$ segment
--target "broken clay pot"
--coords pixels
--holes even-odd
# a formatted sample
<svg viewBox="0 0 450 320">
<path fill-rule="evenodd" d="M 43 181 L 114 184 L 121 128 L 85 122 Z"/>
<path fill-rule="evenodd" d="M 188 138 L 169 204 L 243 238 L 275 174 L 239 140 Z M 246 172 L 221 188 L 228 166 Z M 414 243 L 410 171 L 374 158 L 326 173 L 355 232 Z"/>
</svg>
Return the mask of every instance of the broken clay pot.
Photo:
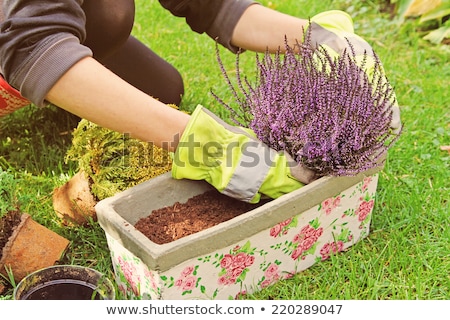
<svg viewBox="0 0 450 320">
<path fill-rule="evenodd" d="M 53 195 L 53 206 L 56 213 L 66 225 L 81 225 L 86 223 L 91 218 L 96 220 L 96 213 L 94 207 L 97 203 L 91 192 L 89 181 L 85 173 L 81 171 L 76 174 L 66 183 L 62 186 L 54 190 Z"/>
<path fill-rule="evenodd" d="M 0 260 L 0 273 L 7 276 L 7 270 L 11 270 L 16 282 L 18 282 L 30 273 L 42 268 L 54 265 L 61 257 L 69 244 L 68 240 L 38 223 L 33 220 L 30 215 L 23 213 L 21 216 L 21 222 L 15 229 L 13 233 L 4 247 L 2 253 Z"/>
</svg>

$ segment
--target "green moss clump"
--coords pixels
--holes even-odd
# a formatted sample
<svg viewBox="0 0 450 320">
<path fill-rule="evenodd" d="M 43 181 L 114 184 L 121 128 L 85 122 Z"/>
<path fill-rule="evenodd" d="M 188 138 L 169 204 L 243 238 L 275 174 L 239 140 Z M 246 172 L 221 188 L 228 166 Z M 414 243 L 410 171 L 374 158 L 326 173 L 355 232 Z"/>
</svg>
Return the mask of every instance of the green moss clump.
<svg viewBox="0 0 450 320">
<path fill-rule="evenodd" d="M 68 151 L 66 157 L 66 161 L 74 161 L 78 162 L 79 169 L 85 172 L 89 178 L 91 185 L 91 193 L 99 200 L 112 196 L 117 193 L 151 178 L 171 170 L 171 159 L 169 153 L 150 142 L 143 142 L 139 140 L 130 138 L 128 134 L 122 134 L 99 126 L 87 120 L 81 120 L 79 124 L 73 133 L 73 141 L 72 146 Z"/>
</svg>

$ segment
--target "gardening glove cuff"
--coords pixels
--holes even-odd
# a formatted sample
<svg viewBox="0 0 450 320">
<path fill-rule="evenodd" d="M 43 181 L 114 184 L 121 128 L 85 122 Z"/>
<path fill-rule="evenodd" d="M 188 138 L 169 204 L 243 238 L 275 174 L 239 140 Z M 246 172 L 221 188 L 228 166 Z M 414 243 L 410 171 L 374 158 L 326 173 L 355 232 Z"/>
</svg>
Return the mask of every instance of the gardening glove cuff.
<svg viewBox="0 0 450 320">
<path fill-rule="evenodd" d="M 314 16 L 310 19 L 311 39 L 312 45 L 322 47 L 329 53 L 331 57 L 336 58 L 342 55 L 346 50 L 354 53 L 354 59 L 357 65 L 361 66 L 364 65 L 364 71 L 371 81 L 374 75 L 376 60 L 372 47 L 363 39 L 354 33 L 353 22 L 351 16 L 343 11 L 335 10 L 326 11 Z M 392 111 L 391 130 L 392 134 L 399 134 L 401 130 L 400 110 L 398 104 L 395 94 L 393 94 L 391 104 Z M 380 64 L 382 74 L 384 75 L 385 73 Z M 389 89 L 393 90 L 389 85 Z"/>
<path fill-rule="evenodd" d="M 299 188 L 304 185 L 291 173 L 299 170 L 291 170 L 290 166 L 295 167 L 285 153 L 278 153 L 254 137 L 251 131 L 230 125 L 199 105 L 193 113 L 189 122 L 185 129 L 173 158 L 172 167 L 172 177 L 178 179 L 205 180 L 217 189 L 221 193 L 240 200 L 256 204 L 260 200 L 262 195 L 275 198 Z"/>
</svg>

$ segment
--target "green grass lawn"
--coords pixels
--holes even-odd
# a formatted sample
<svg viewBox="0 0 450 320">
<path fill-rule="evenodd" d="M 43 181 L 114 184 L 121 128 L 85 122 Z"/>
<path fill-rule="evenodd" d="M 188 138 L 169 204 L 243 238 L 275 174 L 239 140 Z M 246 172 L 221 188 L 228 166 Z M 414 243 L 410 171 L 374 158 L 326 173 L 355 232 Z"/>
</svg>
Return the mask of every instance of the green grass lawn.
<svg viewBox="0 0 450 320">
<path fill-rule="evenodd" d="M 336 1 L 275 0 L 261 2 L 280 11 L 299 16 L 307 17 L 328 9 L 340 9 L 349 12 L 354 19 L 356 31 L 370 42 L 383 62 L 389 78 L 395 88 L 401 107 L 404 130 L 400 140 L 390 149 L 385 168 L 381 173 L 370 236 L 344 252 L 314 266 L 289 280 L 282 281 L 256 294 L 248 295 L 248 299 L 450 299 L 450 239 L 450 154 L 439 147 L 450 144 L 450 48 L 444 45 L 435 46 L 422 39 L 423 34 L 415 20 L 410 20 L 401 25 L 379 10 L 378 1 Z M 28 107 L 0 120 L 0 209 L 4 210 L 13 199 L 20 201 L 22 210 L 31 214 L 35 220 L 54 230 L 72 242 L 62 262 L 93 267 L 113 278 L 109 254 L 103 231 L 95 221 L 84 227 L 63 227 L 52 209 L 52 190 L 61 185 L 77 172 L 77 163 L 65 163 L 65 154 L 71 143 L 71 132 L 78 120 L 57 108 L 40 109 Z M 206 36 L 193 33 L 182 19 L 174 17 L 160 7 L 157 1 L 137 0 L 138 13 L 133 33 L 178 68 L 184 77 L 186 94 L 180 108 L 191 112 L 197 104 L 202 104 L 222 116 L 226 115 L 210 93 L 210 89 L 225 97 L 229 92 L 218 67 L 215 54 L 215 43 Z M 251 77 L 254 72 L 254 53 L 246 52 L 241 59 L 243 70 Z M 227 70 L 233 70 L 235 56 L 223 49 L 219 49 Z M 12 289 L 9 289 L 1 299 L 12 299 Z"/>
</svg>

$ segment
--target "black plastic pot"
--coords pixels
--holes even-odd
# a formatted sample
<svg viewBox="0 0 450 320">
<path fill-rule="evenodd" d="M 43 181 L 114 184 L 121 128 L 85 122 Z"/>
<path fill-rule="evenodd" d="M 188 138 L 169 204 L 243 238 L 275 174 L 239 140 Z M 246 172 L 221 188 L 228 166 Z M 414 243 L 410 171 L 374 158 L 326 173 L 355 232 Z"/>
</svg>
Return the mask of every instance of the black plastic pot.
<svg viewBox="0 0 450 320">
<path fill-rule="evenodd" d="M 115 300 L 115 290 L 110 280 L 101 273 L 93 269 L 81 266 L 67 265 L 58 265 L 39 270 L 30 274 L 21 280 L 14 291 L 14 299 L 17 300 Z"/>
</svg>

